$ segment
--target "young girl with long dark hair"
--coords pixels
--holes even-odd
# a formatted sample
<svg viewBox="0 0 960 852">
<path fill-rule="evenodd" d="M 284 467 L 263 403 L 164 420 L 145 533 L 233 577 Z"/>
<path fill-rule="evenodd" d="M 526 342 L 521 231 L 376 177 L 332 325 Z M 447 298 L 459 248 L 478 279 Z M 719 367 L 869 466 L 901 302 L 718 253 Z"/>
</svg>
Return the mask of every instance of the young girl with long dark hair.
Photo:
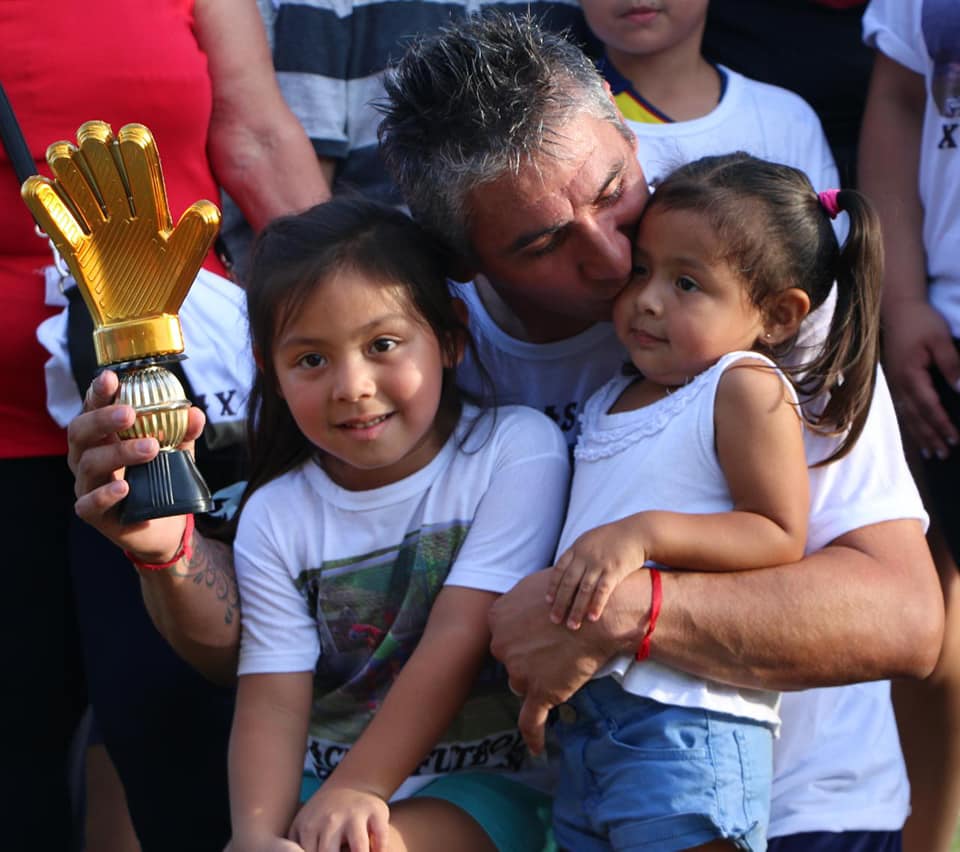
<svg viewBox="0 0 960 852">
<path fill-rule="evenodd" d="M 531 848 L 528 831 L 537 831 L 539 793 L 520 781 L 535 781 L 516 723 L 517 706 L 501 669 L 489 664 L 487 612 L 492 601 L 524 575 L 550 562 L 560 525 L 569 476 L 566 446 L 557 427 L 539 412 L 513 406 L 487 412 L 460 399 L 453 375 L 469 341 L 464 311 L 448 290 L 443 256 L 417 225 L 399 211 L 364 201 L 339 199 L 269 225 L 256 243 L 248 287 L 249 322 L 258 371 L 250 406 L 251 474 L 240 512 L 234 551 L 243 612 L 237 705 L 229 755 L 235 851 L 386 848 L 505 850 Z M 297 812 L 305 749 L 322 786 Z"/>
</svg>

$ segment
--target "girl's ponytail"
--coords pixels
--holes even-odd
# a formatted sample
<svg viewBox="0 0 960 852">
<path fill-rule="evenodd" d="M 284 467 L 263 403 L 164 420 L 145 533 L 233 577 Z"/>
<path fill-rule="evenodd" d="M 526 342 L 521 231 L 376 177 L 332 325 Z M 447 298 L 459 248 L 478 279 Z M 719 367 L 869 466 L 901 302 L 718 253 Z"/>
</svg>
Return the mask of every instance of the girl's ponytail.
<svg viewBox="0 0 960 852">
<path fill-rule="evenodd" d="M 845 433 L 839 446 L 821 465 L 835 461 L 848 453 L 862 432 L 867 418 L 875 387 L 880 340 L 880 303 L 883 268 L 883 250 L 879 219 L 866 197 L 853 190 L 841 190 L 824 201 L 821 196 L 819 215 L 831 216 L 830 201 L 834 201 L 837 209 L 847 212 L 850 224 L 848 237 L 836 258 L 834 271 L 837 293 L 837 300 L 828 334 L 818 357 L 803 367 L 808 376 L 818 376 L 819 390 L 829 391 L 828 401 L 819 413 L 806 416 L 812 427 L 833 433 Z"/>
</svg>

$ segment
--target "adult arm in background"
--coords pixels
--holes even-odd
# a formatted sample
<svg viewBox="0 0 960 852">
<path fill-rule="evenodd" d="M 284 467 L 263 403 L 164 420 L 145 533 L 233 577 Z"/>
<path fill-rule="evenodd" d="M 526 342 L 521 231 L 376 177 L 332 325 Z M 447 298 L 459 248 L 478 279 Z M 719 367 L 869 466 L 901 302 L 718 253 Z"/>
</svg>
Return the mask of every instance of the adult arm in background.
<svg viewBox="0 0 960 852">
<path fill-rule="evenodd" d="M 946 320 L 929 304 L 923 243 L 923 209 L 918 190 L 918 178 L 922 128 L 927 94 L 923 77 L 877 51 L 865 110 L 859 155 L 859 187 L 875 204 L 882 224 L 885 252 L 885 269 L 882 304 L 885 366 L 897 406 L 900 422 L 922 453 L 945 457 L 960 438 L 960 424 L 953 424 L 940 402 L 928 369 L 937 369 L 952 387 L 960 383 L 960 361 Z"/>
<path fill-rule="evenodd" d="M 85 397 L 84 412 L 73 420 L 68 429 L 68 463 L 75 476 L 76 513 L 121 548 L 147 563 L 163 563 L 175 557 L 186 529 L 183 515 L 126 526 L 121 524 L 117 507 L 130 490 L 122 475 L 126 465 L 146 462 L 155 457 L 160 448 L 155 438 L 120 440 L 115 433 L 134 422 L 134 410 L 131 406 L 111 404 L 119 385 L 115 374 L 107 370 L 95 379 Z M 228 684 L 235 682 L 239 639 L 239 602 L 231 548 L 224 544 L 193 533 L 191 558 L 182 558 L 168 570 L 139 572 L 143 598 L 153 623 L 180 656 L 213 681 Z M 191 407 L 187 441 L 181 446 L 189 451 L 203 427 L 203 413 Z"/>
<path fill-rule="evenodd" d="M 207 151 L 215 176 L 241 210 L 255 232 L 276 216 L 301 211 L 330 198 L 333 172 L 332 161 L 318 159 L 306 133 L 284 100 L 277 83 L 262 19 L 253 0 L 197 0 L 195 7 L 195 34 L 207 58 L 212 87 L 213 101 Z"/>
<path fill-rule="evenodd" d="M 900 676 L 926 677 L 937 662 L 943 631 L 943 599 L 919 520 L 895 520 L 854 529 L 797 563 L 754 571 L 726 573 L 663 572 L 663 607 L 653 636 L 651 656 L 662 663 L 707 678 L 739 686 L 786 690 L 819 687 Z M 585 624 L 576 632 L 550 622 L 546 594 L 550 572 L 532 574 L 495 603 L 491 611 L 492 651 L 507 667 L 512 688 L 525 696 L 520 726 L 528 742 L 538 742 L 548 710 L 568 699 L 600 666 L 617 653 L 634 653 L 647 627 L 650 607 L 650 579 L 646 569 L 629 576 L 615 591 L 599 621 Z"/>
</svg>

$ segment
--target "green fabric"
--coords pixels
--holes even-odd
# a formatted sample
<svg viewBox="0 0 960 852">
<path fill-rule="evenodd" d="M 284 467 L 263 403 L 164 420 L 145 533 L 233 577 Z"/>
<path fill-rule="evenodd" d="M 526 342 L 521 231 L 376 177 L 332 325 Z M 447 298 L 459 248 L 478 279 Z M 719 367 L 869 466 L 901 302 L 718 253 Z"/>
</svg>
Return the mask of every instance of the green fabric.
<svg viewBox="0 0 960 852">
<path fill-rule="evenodd" d="M 501 852 L 556 852 L 557 848 L 551 830 L 551 797 L 543 792 L 493 773 L 454 773 L 434 781 L 414 793 L 413 797 L 430 797 L 446 800 L 470 814 L 484 829 Z"/>
<path fill-rule="evenodd" d="M 528 786 L 493 773 L 461 773 L 447 775 L 432 782 L 414 793 L 412 797 L 430 797 L 445 800 L 459 807 L 473 817 L 483 828 L 501 852 L 558 852 L 551 829 L 552 812 L 550 796 Z M 300 801 L 305 802 L 319 789 L 320 783 L 313 773 L 305 771 L 302 779 Z"/>
</svg>

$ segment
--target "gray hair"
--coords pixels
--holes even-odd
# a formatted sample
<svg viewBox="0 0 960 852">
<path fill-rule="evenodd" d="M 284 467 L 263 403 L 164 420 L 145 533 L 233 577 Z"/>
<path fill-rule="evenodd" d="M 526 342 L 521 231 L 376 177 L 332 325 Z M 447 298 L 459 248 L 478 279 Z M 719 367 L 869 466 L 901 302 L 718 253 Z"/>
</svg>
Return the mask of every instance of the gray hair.
<svg viewBox="0 0 960 852">
<path fill-rule="evenodd" d="M 378 133 L 383 158 L 415 218 L 462 258 L 474 257 L 469 238 L 468 196 L 475 188 L 507 174 L 517 174 L 524 165 L 553 150 L 562 139 L 562 130 L 575 115 L 584 114 L 612 122 L 627 139 L 632 139 L 591 60 L 567 38 L 542 30 L 529 14 L 486 13 L 443 27 L 438 33 L 417 39 L 385 77 L 386 100 L 375 105 L 383 116 Z"/>
</svg>

